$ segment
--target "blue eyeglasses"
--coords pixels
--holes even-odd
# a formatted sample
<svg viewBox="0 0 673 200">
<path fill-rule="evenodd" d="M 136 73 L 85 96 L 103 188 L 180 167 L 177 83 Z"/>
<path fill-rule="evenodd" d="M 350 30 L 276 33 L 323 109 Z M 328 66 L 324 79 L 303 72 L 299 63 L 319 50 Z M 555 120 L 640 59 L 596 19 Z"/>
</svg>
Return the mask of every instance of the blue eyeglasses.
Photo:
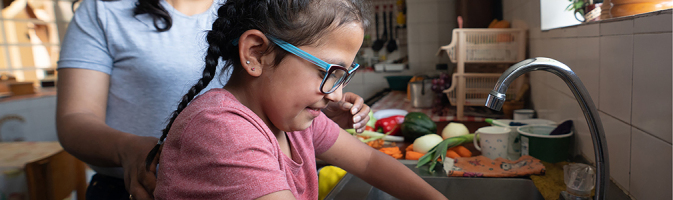
<svg viewBox="0 0 673 200">
<path fill-rule="evenodd" d="M 284 41 L 273 37 L 267 36 L 270 40 L 279 46 L 286 51 L 291 53 L 308 61 L 326 70 L 326 75 L 324 76 L 319 88 L 321 92 L 325 94 L 329 94 L 335 91 L 341 84 L 345 87 L 353 76 L 358 68 L 359 68 L 359 64 L 353 63 L 350 70 L 343 66 L 336 64 L 330 64 L 300 49 L 295 46 Z M 238 44 L 238 39 L 236 39 L 232 42 L 236 45 Z"/>
</svg>

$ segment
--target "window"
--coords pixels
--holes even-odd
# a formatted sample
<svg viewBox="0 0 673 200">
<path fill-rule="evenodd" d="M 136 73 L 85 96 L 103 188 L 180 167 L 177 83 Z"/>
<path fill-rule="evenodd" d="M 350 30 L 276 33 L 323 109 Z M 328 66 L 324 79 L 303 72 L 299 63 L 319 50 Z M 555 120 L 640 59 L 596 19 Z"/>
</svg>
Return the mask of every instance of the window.
<svg viewBox="0 0 673 200">
<path fill-rule="evenodd" d="M 566 9 L 571 2 L 567 0 L 540 0 L 541 13 L 541 30 L 548 30 L 556 28 L 570 26 L 582 23 L 575 18 L 575 12 L 566 10 Z"/>
<path fill-rule="evenodd" d="M 0 22 L 0 74 L 13 75 L 19 81 L 26 81 L 38 83 L 39 81 L 47 79 L 54 79 L 54 72 L 56 67 L 56 63 L 59 57 L 61 41 L 65 33 L 67 25 L 73 16 L 72 7 L 73 4 L 71 0 L 3 0 L 0 4 L 2 7 Z"/>
</svg>

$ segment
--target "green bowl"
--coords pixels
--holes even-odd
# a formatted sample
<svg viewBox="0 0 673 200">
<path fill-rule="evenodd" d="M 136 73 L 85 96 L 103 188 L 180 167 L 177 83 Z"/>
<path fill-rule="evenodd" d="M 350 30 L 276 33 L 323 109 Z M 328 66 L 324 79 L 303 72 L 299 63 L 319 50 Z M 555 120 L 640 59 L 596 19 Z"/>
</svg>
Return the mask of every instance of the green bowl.
<svg viewBox="0 0 673 200">
<path fill-rule="evenodd" d="M 407 89 L 407 85 L 408 83 L 412 78 L 414 76 L 386 76 L 387 81 L 391 90 L 405 91 L 406 93 Z"/>
<path fill-rule="evenodd" d="M 517 128 L 517 130 L 521 135 L 521 149 L 522 155 L 529 155 L 546 162 L 553 163 L 565 161 L 570 157 L 570 146 L 571 145 L 573 132 L 572 131 L 568 133 L 559 135 L 549 135 L 557 126 L 539 125 L 529 125 L 527 126 L 522 126 Z"/>
</svg>

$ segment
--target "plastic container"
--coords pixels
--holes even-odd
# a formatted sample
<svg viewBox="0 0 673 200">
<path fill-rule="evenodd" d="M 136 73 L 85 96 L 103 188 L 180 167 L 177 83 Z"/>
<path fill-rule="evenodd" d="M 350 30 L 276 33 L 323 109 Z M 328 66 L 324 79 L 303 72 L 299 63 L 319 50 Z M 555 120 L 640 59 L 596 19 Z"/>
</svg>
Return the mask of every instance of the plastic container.
<svg viewBox="0 0 673 200">
<path fill-rule="evenodd" d="M 446 51 L 453 63 L 460 62 L 458 54 L 465 53 L 464 62 L 469 63 L 487 63 L 489 62 L 514 63 L 524 59 L 525 55 L 525 49 L 526 41 L 524 29 L 505 28 L 491 29 L 481 28 L 483 29 L 454 29 L 452 35 L 452 42 L 448 45 L 442 46 L 440 50 Z M 458 52 L 459 46 L 464 45 L 464 52 Z"/>
<path fill-rule="evenodd" d="M 569 151 L 573 133 L 572 131 L 568 133 L 560 135 L 549 135 L 557 126 L 541 125 L 528 125 L 517 128 L 521 138 L 521 155 L 529 155 L 546 162 L 553 163 L 564 161 L 569 157 L 570 153 Z"/>
<path fill-rule="evenodd" d="M 521 120 L 532 119 L 535 113 L 535 111 L 531 109 L 517 109 L 519 110 L 514 110 L 513 119 L 516 120 Z"/>
<path fill-rule="evenodd" d="M 452 83 L 450 87 L 442 92 L 446 93 L 451 105 L 458 106 L 457 96 L 459 85 L 459 77 L 465 77 L 465 86 L 463 87 L 465 91 L 465 99 L 464 106 L 484 106 L 489 93 L 497 82 L 501 75 L 497 73 L 468 73 L 464 74 L 453 74 Z M 521 79 L 516 79 L 508 89 L 506 95 L 507 100 L 513 100 L 516 96 L 522 83 Z"/>
<path fill-rule="evenodd" d="M 389 88 L 392 90 L 405 91 L 406 93 L 408 83 L 411 79 L 414 76 L 387 76 L 385 77 L 389 85 Z"/>
<path fill-rule="evenodd" d="M 520 135 L 517 129 L 518 126 L 514 125 L 510 125 L 510 122 L 514 122 L 529 125 L 544 125 L 555 126 L 556 124 L 554 121 L 543 119 L 514 120 L 504 119 L 499 119 L 497 120 L 492 120 L 492 125 L 497 126 L 510 128 L 511 131 L 509 135 L 508 155 L 507 159 L 512 160 L 516 160 L 520 158 L 521 154 L 521 148 Z"/>
<path fill-rule="evenodd" d="M 563 166 L 564 172 L 564 182 L 567 186 L 566 191 L 562 191 L 561 194 L 562 197 L 567 200 L 591 200 L 591 190 L 595 187 L 596 169 L 592 166 L 580 163 L 572 163 L 567 165 Z"/>
</svg>

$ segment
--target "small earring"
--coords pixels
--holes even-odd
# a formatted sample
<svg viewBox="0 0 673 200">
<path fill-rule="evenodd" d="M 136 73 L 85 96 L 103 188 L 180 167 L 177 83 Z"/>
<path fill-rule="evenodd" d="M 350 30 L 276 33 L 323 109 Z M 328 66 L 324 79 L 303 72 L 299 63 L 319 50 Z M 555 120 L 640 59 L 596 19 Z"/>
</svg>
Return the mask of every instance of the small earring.
<svg viewBox="0 0 673 200">
<path fill-rule="evenodd" d="M 250 64 L 250 61 L 246 61 L 246 64 Z"/>
<path fill-rule="evenodd" d="M 251 67 L 251 71 L 255 71 L 255 70 L 254 66 L 252 69 Z"/>
</svg>

